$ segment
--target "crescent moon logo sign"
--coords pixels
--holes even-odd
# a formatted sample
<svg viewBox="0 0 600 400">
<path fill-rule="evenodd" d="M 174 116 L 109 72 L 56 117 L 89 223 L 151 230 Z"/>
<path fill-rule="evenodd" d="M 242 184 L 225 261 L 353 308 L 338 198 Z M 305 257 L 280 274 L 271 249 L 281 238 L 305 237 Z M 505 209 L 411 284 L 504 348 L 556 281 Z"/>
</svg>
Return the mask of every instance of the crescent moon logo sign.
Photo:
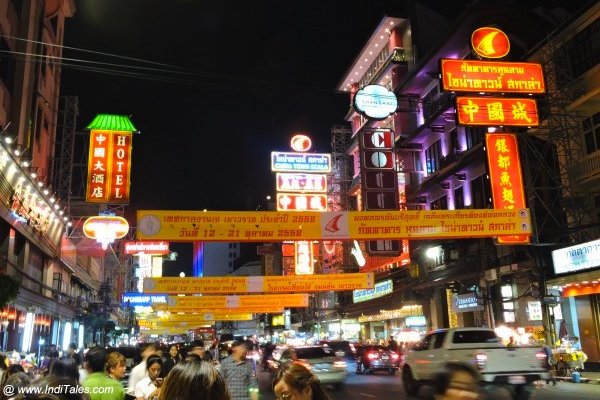
<svg viewBox="0 0 600 400">
<path fill-rule="evenodd" d="M 305 152 L 309 150 L 312 146 L 312 142 L 310 138 L 308 136 L 304 135 L 296 135 L 292 137 L 290 144 L 293 150 L 296 151 L 301 152 Z"/>
<path fill-rule="evenodd" d="M 340 231 L 340 227 L 338 225 L 340 219 L 342 218 L 343 214 L 339 214 L 331 219 L 326 225 L 324 229 L 330 232 L 334 233 Z"/>
<path fill-rule="evenodd" d="M 472 49 L 481 57 L 486 58 L 501 58 L 507 55 L 510 50 L 510 42 L 508 37 L 504 32 L 499 29 L 491 27 L 484 27 L 476 29 L 472 34 L 471 39 Z"/>
</svg>

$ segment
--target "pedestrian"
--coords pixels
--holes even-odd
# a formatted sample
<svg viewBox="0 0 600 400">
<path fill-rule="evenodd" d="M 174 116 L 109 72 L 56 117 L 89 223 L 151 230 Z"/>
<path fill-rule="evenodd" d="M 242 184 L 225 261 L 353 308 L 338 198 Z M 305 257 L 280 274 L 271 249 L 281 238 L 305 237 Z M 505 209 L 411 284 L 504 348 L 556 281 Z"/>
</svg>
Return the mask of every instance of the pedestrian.
<svg viewBox="0 0 600 400">
<path fill-rule="evenodd" d="M 41 369 L 44 374 L 48 373 L 53 362 L 59 357 L 59 353 L 58 352 L 55 344 L 51 344 L 49 348 L 46 352 L 44 356 L 44 358 L 41 364 Z"/>
<path fill-rule="evenodd" d="M 253 400 L 258 399 L 258 383 L 252 363 L 246 357 L 248 351 L 247 344 L 242 341 L 236 341 L 232 343 L 232 354 L 221 363 L 220 371 L 227 384 L 232 400 Z"/>
<path fill-rule="evenodd" d="M 517 345 L 513 336 L 511 336 L 510 335 L 509 340 L 507 344 L 507 347 L 512 348 L 512 347 L 516 347 Z"/>
<path fill-rule="evenodd" d="M 1 384 L 7 371 L 8 367 L 8 363 L 7 358 L 4 354 L 0 354 L 0 384 Z"/>
<path fill-rule="evenodd" d="M 165 377 L 167 376 L 172 368 L 181 361 L 181 356 L 178 349 L 177 345 L 170 345 L 169 352 L 164 362 L 163 367 L 162 376 Z"/>
<path fill-rule="evenodd" d="M 77 345 L 74 343 L 70 343 L 68 346 L 67 351 L 67 355 L 72 358 L 76 361 L 77 365 L 81 365 L 83 361 L 82 358 L 77 349 Z"/>
<path fill-rule="evenodd" d="M 211 353 L 207 351 L 203 341 L 201 340 L 194 340 L 190 345 L 188 349 L 188 354 L 197 354 L 204 361 L 206 361 L 214 364 L 214 361 Z"/>
<path fill-rule="evenodd" d="M 88 375 L 82 384 L 89 392 L 90 400 L 123 400 L 125 397 L 124 389 L 122 385 L 106 376 L 105 371 L 105 366 L 107 355 L 104 348 L 97 346 L 88 350 L 84 358 L 84 362 Z M 106 390 L 110 387 L 110 391 Z"/>
<path fill-rule="evenodd" d="M 178 362 L 172 369 L 166 378 L 161 388 L 158 400 L 231 400 L 225 380 L 222 376 L 212 364 L 208 363 L 194 357 Z"/>
<path fill-rule="evenodd" d="M 128 385 L 126 393 L 130 395 L 134 395 L 135 387 L 138 382 L 147 376 L 146 359 L 151 355 L 155 355 L 157 351 L 157 347 L 154 343 L 150 343 L 143 347 L 141 351 L 142 361 L 132 369 L 129 376 Z"/>
<path fill-rule="evenodd" d="M 434 396 L 435 400 L 477 400 L 481 398 L 480 387 L 481 378 L 478 372 L 469 366 L 464 364 L 456 363 L 448 363 L 446 367 L 446 371 L 437 376 L 435 383 L 435 392 Z"/>
<path fill-rule="evenodd" d="M 295 363 L 288 363 L 278 370 L 275 375 L 272 383 L 272 387 L 277 400 L 332 400 L 324 390 L 320 383 L 319 379 L 314 375 L 303 365 Z"/>
<path fill-rule="evenodd" d="M 124 355 L 116 351 L 112 351 L 114 352 L 109 353 L 105 365 L 105 371 L 108 377 L 118 382 L 125 376 L 126 370 L 126 359 Z"/>
<path fill-rule="evenodd" d="M 0 400 L 12 399 L 14 394 L 19 393 L 21 388 L 25 388 L 30 386 L 31 379 L 27 373 L 23 372 L 15 372 L 8 377 L 5 381 L 2 386 L 2 391 L 0 394 Z M 6 386 L 11 387 L 12 390 L 10 391 L 5 390 Z"/>
<path fill-rule="evenodd" d="M 546 380 L 548 385 L 551 381 L 554 386 L 558 383 L 557 382 L 554 376 L 553 369 L 553 367 L 556 363 L 552 350 L 547 344 L 543 343 L 542 342 L 542 347 L 544 352 L 546 356 L 546 364 L 545 362 L 546 368 L 550 376 L 550 380 Z"/>
<path fill-rule="evenodd" d="M 138 382 L 135 387 L 134 393 L 136 400 L 154 400 L 158 397 L 163 380 L 161 377 L 162 362 L 162 358 L 156 355 L 152 355 L 147 358 L 146 362 L 147 376 Z"/>
<path fill-rule="evenodd" d="M 49 375 L 60 377 L 68 378 L 73 380 L 73 385 L 78 385 L 80 377 L 78 365 L 75 359 L 69 356 L 65 356 L 55 361 L 50 368 Z"/>
<path fill-rule="evenodd" d="M 388 348 L 389 350 L 394 352 L 398 352 L 398 345 L 396 341 L 392 338 L 390 338 L 388 344 Z"/>
</svg>

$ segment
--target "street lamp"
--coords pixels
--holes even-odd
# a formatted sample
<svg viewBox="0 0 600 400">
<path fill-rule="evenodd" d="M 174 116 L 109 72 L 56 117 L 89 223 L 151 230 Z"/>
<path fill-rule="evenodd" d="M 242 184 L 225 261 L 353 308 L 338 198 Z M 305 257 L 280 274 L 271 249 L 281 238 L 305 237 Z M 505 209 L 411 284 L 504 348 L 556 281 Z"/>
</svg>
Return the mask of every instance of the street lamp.
<svg viewBox="0 0 600 400">
<path fill-rule="evenodd" d="M 182 279 L 183 278 L 186 276 L 184 272 L 180 272 L 179 275 Z"/>
</svg>

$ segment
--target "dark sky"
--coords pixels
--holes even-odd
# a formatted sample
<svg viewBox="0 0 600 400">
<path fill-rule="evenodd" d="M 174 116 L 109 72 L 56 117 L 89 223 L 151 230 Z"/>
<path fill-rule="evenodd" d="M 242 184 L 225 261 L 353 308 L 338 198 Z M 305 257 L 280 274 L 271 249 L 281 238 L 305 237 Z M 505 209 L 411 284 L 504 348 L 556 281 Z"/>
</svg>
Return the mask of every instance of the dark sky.
<svg viewBox="0 0 600 400">
<path fill-rule="evenodd" d="M 385 13 L 400 15 L 399 1 L 297 1 L 127 0 L 78 0 L 76 16 L 68 20 L 65 32 L 65 46 L 131 57 L 126 59 L 66 49 L 63 57 L 99 62 L 86 65 L 90 72 L 64 67 L 62 76 L 63 94 L 79 96 L 81 129 L 98 113 L 129 114 L 141 134 L 134 137 L 132 169 L 131 207 L 141 209 L 175 209 L 252 210 L 265 203 L 265 196 L 274 192 L 274 174 L 270 172 L 270 151 L 275 150 L 289 151 L 289 139 L 293 133 L 304 132 L 312 137 L 317 152 L 330 152 L 330 126 L 342 121 L 350 103 L 347 95 L 335 93 L 336 86 Z M 164 64 L 141 63 L 132 58 Z"/>
</svg>

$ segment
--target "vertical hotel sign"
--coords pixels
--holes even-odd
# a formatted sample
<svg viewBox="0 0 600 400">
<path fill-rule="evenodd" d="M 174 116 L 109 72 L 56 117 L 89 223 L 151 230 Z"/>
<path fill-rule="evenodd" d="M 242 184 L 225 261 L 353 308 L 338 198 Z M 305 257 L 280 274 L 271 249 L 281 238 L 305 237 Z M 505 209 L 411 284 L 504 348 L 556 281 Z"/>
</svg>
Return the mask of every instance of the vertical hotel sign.
<svg viewBox="0 0 600 400">
<path fill-rule="evenodd" d="M 91 130 L 90 135 L 90 144 L 88 166 L 86 201 L 96 203 L 125 204 L 129 203 L 132 138 L 132 134 L 136 129 L 126 116 L 99 114 L 87 128 Z"/>
<path fill-rule="evenodd" d="M 495 209 L 522 209 L 526 207 L 520 161 L 518 150 L 517 138 L 515 134 L 501 133 L 486 134 L 486 144 L 492 192 Z M 498 236 L 498 243 L 505 244 L 525 244 L 529 243 L 529 235 L 512 235 L 510 236 Z"/>
</svg>

